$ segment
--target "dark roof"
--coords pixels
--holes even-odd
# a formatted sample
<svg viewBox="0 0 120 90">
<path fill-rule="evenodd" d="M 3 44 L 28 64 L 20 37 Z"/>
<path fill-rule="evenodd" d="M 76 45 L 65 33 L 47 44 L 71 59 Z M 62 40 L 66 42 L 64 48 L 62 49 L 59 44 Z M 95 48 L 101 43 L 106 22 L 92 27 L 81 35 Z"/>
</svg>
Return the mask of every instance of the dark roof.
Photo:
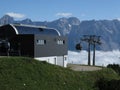
<svg viewBox="0 0 120 90">
<path fill-rule="evenodd" d="M 37 26 L 28 25 L 18 24 L 10 24 L 2 26 L 0 28 L 3 27 L 4 27 L 5 30 L 5 27 L 9 28 L 7 27 L 12 27 L 15 33 L 18 34 L 36 34 L 47 35 L 51 35 L 60 36 L 60 34 L 56 29 L 43 27 Z M 9 30 L 8 28 L 7 30 Z"/>
</svg>

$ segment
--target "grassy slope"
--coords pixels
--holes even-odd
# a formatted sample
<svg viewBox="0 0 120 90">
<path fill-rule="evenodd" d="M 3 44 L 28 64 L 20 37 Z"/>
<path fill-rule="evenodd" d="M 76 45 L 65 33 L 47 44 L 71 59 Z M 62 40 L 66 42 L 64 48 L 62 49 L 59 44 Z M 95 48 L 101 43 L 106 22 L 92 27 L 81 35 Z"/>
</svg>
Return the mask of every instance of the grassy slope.
<svg viewBox="0 0 120 90">
<path fill-rule="evenodd" d="M 8 57 L 10 58 L 4 57 L 0 57 L 0 90 L 83 90 L 93 90 L 95 81 L 100 78 L 103 77 L 107 79 L 117 79 L 118 77 L 118 76 L 115 72 L 110 69 L 104 69 L 99 71 L 85 72 L 77 72 L 57 66 L 49 64 L 45 62 L 42 62 L 34 60 L 30 58 L 26 58 L 20 57 L 22 58 L 14 57 Z"/>
</svg>

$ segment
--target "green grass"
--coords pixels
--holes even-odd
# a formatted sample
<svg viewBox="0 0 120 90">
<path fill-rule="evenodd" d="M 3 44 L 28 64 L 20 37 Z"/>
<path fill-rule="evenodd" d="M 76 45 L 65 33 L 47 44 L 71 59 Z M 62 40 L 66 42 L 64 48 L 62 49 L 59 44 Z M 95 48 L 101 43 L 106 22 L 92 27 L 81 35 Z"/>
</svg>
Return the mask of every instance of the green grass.
<svg viewBox="0 0 120 90">
<path fill-rule="evenodd" d="M 95 83 L 99 78 L 103 78 L 110 80 L 114 79 L 118 79 L 120 77 L 111 69 L 109 69 L 105 68 L 99 71 L 83 72 L 82 71 L 80 72 L 73 71 L 67 68 L 65 68 L 58 66 L 52 65 L 45 62 L 41 62 L 30 58 L 22 57 L 0 57 L 0 90 L 95 90 Z"/>
</svg>

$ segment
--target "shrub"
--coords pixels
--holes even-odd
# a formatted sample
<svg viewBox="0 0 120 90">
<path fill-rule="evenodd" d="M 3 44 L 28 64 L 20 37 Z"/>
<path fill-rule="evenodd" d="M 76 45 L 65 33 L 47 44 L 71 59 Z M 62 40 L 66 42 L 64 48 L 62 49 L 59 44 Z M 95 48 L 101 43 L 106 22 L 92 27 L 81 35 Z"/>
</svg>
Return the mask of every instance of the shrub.
<svg viewBox="0 0 120 90">
<path fill-rule="evenodd" d="M 120 90 L 120 80 L 111 80 L 109 81 L 104 78 L 100 78 L 96 83 L 96 87 L 98 87 L 98 90 Z"/>
<path fill-rule="evenodd" d="M 120 65 L 118 64 L 110 64 L 106 67 L 111 68 L 117 73 L 120 75 Z"/>
</svg>

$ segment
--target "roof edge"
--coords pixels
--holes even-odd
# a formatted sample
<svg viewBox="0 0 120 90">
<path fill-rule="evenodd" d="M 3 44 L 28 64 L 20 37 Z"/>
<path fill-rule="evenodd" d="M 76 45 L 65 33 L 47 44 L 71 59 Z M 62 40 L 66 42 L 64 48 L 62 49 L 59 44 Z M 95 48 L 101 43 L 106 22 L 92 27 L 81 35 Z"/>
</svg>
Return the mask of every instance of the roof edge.
<svg viewBox="0 0 120 90">
<path fill-rule="evenodd" d="M 8 24 L 15 30 L 16 34 L 19 34 L 18 31 L 13 24 Z"/>
</svg>

